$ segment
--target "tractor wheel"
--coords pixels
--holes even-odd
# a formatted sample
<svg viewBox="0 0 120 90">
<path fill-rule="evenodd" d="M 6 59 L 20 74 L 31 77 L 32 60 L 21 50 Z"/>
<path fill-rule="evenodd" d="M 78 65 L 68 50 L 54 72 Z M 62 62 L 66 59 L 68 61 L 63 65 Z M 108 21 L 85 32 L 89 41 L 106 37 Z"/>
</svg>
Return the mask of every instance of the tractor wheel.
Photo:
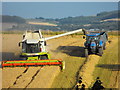
<svg viewBox="0 0 120 90">
<path fill-rule="evenodd" d="M 85 57 L 88 57 L 88 49 L 85 49 Z"/>
<path fill-rule="evenodd" d="M 98 49 L 99 56 L 102 56 L 103 52 L 103 48 L 102 47 Z"/>
<path fill-rule="evenodd" d="M 106 44 L 104 44 L 103 49 L 104 51 L 106 48 Z"/>
</svg>

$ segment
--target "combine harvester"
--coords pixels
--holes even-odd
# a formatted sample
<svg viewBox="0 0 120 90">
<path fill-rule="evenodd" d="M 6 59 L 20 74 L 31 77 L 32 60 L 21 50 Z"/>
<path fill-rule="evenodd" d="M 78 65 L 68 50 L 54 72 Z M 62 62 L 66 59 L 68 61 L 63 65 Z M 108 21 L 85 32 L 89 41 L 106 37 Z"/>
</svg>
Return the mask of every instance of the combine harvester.
<svg viewBox="0 0 120 90">
<path fill-rule="evenodd" d="M 79 32 L 83 31 L 81 30 L 83 29 L 81 29 L 73 31 L 58 35 L 46 38 L 43 38 L 42 34 L 40 30 L 36 31 L 26 31 L 24 35 L 23 33 L 23 38 L 22 42 L 19 43 L 19 45 L 20 47 L 22 43 L 22 52 L 20 56 L 20 58 L 21 56 L 23 60 L 6 61 L 4 61 L 2 63 L 2 67 L 23 67 L 36 66 L 40 66 L 53 65 L 60 66 L 62 71 L 63 70 L 65 69 L 65 62 L 61 60 L 57 59 L 52 60 L 51 58 L 50 60 L 50 55 L 46 48 L 46 41 L 52 39 L 60 37 L 67 35 L 73 34 Z"/>
</svg>

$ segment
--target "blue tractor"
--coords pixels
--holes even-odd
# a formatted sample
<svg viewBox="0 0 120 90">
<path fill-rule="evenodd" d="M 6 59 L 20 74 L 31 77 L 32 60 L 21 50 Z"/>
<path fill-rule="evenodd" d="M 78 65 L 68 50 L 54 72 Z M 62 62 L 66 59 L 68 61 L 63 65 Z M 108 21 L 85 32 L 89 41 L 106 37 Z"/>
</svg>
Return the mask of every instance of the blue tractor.
<svg viewBox="0 0 120 90">
<path fill-rule="evenodd" d="M 86 42 L 84 43 L 85 49 L 85 55 L 87 58 L 89 54 L 99 54 L 97 55 L 102 56 L 103 52 L 104 49 L 105 51 L 106 47 L 106 42 L 108 41 L 108 37 L 106 32 L 91 32 L 88 34 L 87 35 L 85 31 L 84 35 L 86 35 Z M 84 36 L 83 38 L 85 38 Z"/>
</svg>

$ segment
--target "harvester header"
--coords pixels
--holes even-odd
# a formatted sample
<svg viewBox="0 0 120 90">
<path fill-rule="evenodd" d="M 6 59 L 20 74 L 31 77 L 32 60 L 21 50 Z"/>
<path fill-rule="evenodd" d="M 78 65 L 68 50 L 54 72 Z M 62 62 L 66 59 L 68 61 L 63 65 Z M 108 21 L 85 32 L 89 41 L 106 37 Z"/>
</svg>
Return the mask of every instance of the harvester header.
<svg viewBox="0 0 120 90">
<path fill-rule="evenodd" d="M 2 64 L 2 68 L 5 67 L 23 67 L 36 66 L 50 66 L 51 65 L 60 66 L 60 67 L 62 71 L 66 68 L 64 67 L 65 65 L 64 66 L 65 62 L 61 60 L 55 59 L 56 60 L 52 59 L 54 60 L 50 59 L 52 60 L 21 60 L 7 61 L 3 61 Z"/>
</svg>

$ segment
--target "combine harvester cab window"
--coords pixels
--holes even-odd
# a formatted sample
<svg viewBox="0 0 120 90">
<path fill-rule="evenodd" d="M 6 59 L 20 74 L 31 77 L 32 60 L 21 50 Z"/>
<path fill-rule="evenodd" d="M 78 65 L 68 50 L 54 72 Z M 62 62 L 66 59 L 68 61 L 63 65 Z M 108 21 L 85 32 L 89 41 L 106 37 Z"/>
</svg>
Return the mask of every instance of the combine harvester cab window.
<svg viewBox="0 0 120 90">
<path fill-rule="evenodd" d="M 39 48 L 38 44 L 27 44 L 26 47 L 27 45 L 26 50 L 27 52 L 25 53 L 38 53 L 39 52 Z"/>
</svg>

